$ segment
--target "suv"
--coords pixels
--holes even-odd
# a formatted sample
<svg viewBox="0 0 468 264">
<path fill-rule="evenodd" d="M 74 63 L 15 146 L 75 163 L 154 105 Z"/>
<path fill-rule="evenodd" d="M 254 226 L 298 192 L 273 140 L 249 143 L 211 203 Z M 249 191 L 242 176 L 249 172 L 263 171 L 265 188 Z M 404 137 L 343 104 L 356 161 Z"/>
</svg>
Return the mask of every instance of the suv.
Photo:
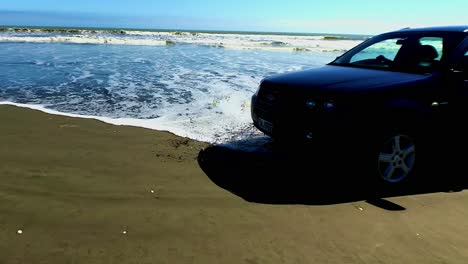
<svg viewBox="0 0 468 264">
<path fill-rule="evenodd" d="M 338 146 L 342 152 L 333 151 L 336 157 L 342 157 L 346 153 L 359 159 L 376 173 L 380 182 L 392 185 L 406 181 L 416 175 L 416 164 L 424 163 L 425 157 L 432 156 L 432 152 L 442 146 L 459 142 L 444 140 L 459 138 L 466 132 L 463 121 L 468 118 L 468 26 L 454 26 L 413 29 L 409 28 L 372 37 L 344 54 L 324 67 L 277 75 L 265 78 L 252 98 L 251 114 L 255 126 L 264 133 L 283 142 L 307 142 L 329 149 L 333 146 Z"/>
</svg>

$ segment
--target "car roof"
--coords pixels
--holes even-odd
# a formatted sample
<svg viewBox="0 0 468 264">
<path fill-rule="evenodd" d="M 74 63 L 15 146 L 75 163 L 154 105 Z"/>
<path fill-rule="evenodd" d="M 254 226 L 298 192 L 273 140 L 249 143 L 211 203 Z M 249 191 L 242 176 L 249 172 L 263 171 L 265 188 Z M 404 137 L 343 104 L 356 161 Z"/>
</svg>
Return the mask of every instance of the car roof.
<svg viewBox="0 0 468 264">
<path fill-rule="evenodd" d="M 468 25 L 460 25 L 456 26 L 444 26 L 434 27 L 414 28 L 404 28 L 397 31 L 394 31 L 390 33 L 403 32 L 453 32 L 464 33 L 468 34 Z"/>
</svg>

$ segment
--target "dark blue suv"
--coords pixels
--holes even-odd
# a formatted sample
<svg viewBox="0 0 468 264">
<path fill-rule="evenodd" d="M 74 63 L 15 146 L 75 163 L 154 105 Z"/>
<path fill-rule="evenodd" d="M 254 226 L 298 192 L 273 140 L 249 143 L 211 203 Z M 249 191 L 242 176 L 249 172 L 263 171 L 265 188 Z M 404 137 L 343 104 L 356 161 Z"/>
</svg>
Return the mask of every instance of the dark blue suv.
<svg viewBox="0 0 468 264">
<path fill-rule="evenodd" d="M 338 146 L 343 148 L 339 151 L 335 151 L 337 157 L 345 155 L 361 157 L 360 161 L 375 172 L 383 183 L 392 185 L 406 181 L 416 175 L 416 165 L 423 162 L 426 156 L 434 155 L 433 151 L 442 145 L 457 144 L 456 138 L 462 138 L 467 131 L 464 124 L 468 117 L 468 26 L 455 26 L 413 29 L 404 29 L 372 37 L 325 66 L 320 68 L 289 73 L 268 77 L 262 81 L 258 90 L 252 98 L 252 118 L 255 125 L 261 131 L 279 141 L 295 143 L 299 142 L 327 148 Z"/>
</svg>

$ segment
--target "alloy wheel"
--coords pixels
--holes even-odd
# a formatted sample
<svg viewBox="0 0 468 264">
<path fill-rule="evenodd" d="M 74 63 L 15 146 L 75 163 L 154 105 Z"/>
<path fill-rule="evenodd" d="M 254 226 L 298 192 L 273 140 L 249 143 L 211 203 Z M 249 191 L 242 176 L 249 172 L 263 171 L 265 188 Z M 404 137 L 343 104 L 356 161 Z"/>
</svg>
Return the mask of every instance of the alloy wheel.
<svg viewBox="0 0 468 264">
<path fill-rule="evenodd" d="M 395 183 L 403 180 L 409 176 L 413 172 L 415 164 L 415 158 L 416 150 L 414 142 L 410 137 L 398 134 L 398 135 L 393 136 L 383 145 L 378 157 L 378 169 L 381 177 L 387 182 Z"/>
</svg>

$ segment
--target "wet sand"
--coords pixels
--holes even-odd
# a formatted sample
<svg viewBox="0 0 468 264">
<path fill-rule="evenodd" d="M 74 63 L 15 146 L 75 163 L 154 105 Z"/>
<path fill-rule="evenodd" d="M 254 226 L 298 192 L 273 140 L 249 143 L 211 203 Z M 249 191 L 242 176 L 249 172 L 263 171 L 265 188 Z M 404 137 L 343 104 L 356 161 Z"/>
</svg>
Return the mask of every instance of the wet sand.
<svg viewBox="0 0 468 264">
<path fill-rule="evenodd" d="M 221 184 L 215 178 L 223 178 L 223 173 L 230 177 L 255 177 L 254 173 L 241 169 L 258 168 L 273 161 L 248 154 L 218 151 L 206 144 L 178 137 L 168 133 L 132 127 L 109 125 L 98 121 L 56 116 L 10 106 L 0 106 L 0 263 L 285 263 L 468 263 L 468 194 L 464 191 L 448 193 L 438 189 L 428 192 L 412 192 L 383 200 L 365 201 L 365 197 L 349 195 L 342 191 L 348 188 L 335 181 L 329 191 L 316 180 L 310 191 L 321 195 L 293 200 L 281 199 L 285 194 L 296 193 L 294 188 L 281 182 L 292 181 L 300 169 L 285 166 L 276 173 L 277 189 L 272 195 L 278 199 L 261 199 L 256 195 L 269 188 L 268 174 L 250 192 L 252 199 Z M 207 154 L 198 156 L 203 148 Z M 249 185 L 249 179 L 242 184 Z M 244 165 L 251 162 L 251 167 Z"/>
</svg>

